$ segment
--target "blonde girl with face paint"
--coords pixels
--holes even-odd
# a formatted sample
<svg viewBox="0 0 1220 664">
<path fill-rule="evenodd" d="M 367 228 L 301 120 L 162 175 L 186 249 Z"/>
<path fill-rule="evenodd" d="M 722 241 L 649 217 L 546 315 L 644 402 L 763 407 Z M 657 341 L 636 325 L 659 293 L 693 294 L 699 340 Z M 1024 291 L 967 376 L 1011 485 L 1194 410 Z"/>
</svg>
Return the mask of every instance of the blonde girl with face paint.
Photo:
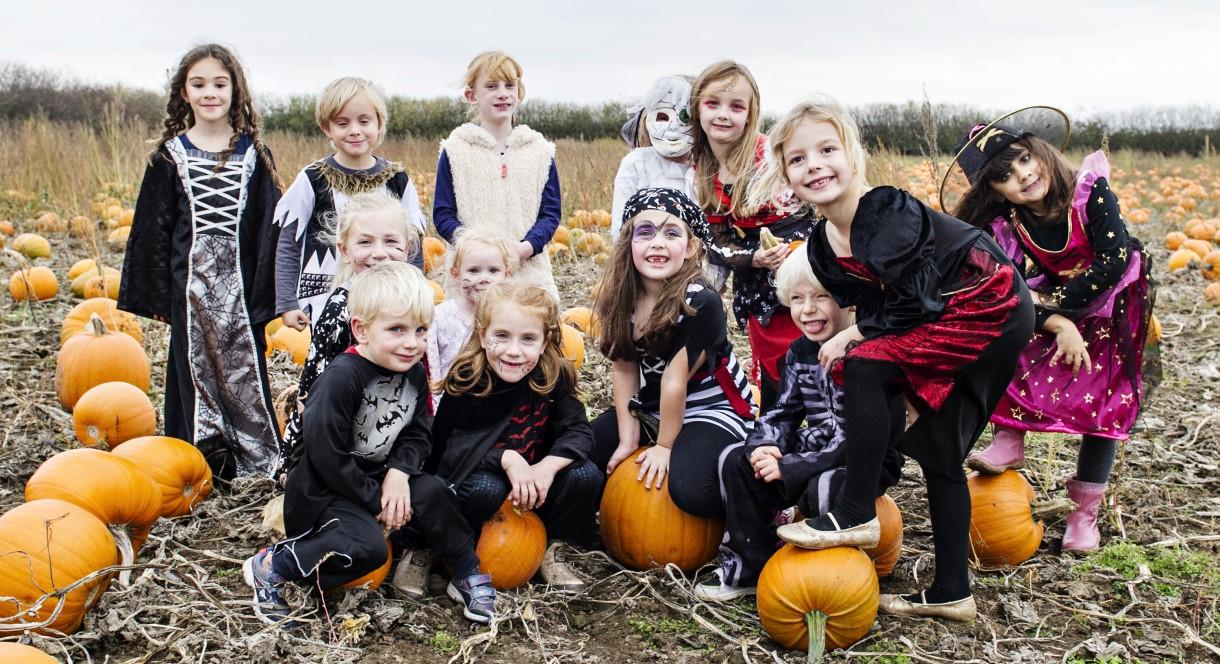
<svg viewBox="0 0 1220 664">
<path fill-rule="evenodd" d="M 430 464 L 455 492 L 463 514 L 472 529 L 478 531 L 507 498 L 520 510 L 535 510 L 543 520 L 550 540 L 540 572 L 549 585 L 570 590 L 582 590 L 586 583 L 564 563 L 565 544 L 592 547 L 597 540 L 595 516 L 605 476 L 588 460 L 593 438 L 583 403 L 577 398 L 576 370 L 562 355 L 558 305 L 545 289 L 513 279 L 491 285 L 480 297 L 472 335 L 445 378 L 436 385 L 445 392 L 433 425 L 433 452 Z"/>
</svg>

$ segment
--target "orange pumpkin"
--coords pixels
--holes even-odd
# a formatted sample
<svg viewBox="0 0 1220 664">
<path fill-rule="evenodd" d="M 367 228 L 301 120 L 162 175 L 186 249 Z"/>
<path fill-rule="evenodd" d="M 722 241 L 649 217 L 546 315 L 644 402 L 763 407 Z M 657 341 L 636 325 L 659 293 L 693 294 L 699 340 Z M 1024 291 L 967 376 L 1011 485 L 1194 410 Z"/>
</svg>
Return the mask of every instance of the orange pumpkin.
<svg viewBox="0 0 1220 664">
<path fill-rule="evenodd" d="M 31 299 L 42 301 L 54 298 L 58 292 L 58 282 L 53 272 L 45 266 L 37 266 L 22 268 L 13 272 L 9 280 L 9 293 L 15 301 L 25 301 Z"/>
<path fill-rule="evenodd" d="M 759 578 L 756 602 L 761 623 L 772 639 L 787 649 L 807 649 L 810 661 L 819 661 L 824 649 L 846 648 L 863 638 L 874 623 L 878 609 L 879 587 L 873 564 L 867 555 L 856 547 L 839 547 L 808 551 L 787 543 L 769 559 Z"/>
<path fill-rule="evenodd" d="M 438 238 L 430 236 L 423 237 L 422 245 L 425 268 L 425 273 L 430 273 L 435 267 L 439 267 L 444 258 L 446 252 L 446 248 L 444 242 Z"/>
<path fill-rule="evenodd" d="M 717 550 L 723 536 L 723 521 L 701 518 L 685 513 L 674 504 L 669 493 L 667 477 L 660 488 L 646 489 L 643 482 L 636 479 L 639 466 L 633 462 L 638 453 L 624 460 L 607 479 L 601 503 L 600 523 L 604 542 L 611 555 L 628 567 L 638 570 L 657 568 L 673 563 L 686 572 L 692 571 L 711 560 Z"/>
<path fill-rule="evenodd" d="M 1204 290 L 1204 297 L 1207 302 L 1213 305 L 1220 306 L 1220 282 L 1215 282 L 1208 284 Z"/>
<path fill-rule="evenodd" d="M 126 247 L 131 228 L 130 226 L 118 226 L 107 235 L 107 241 L 111 248 L 119 252 L 123 252 Z"/>
<path fill-rule="evenodd" d="M 1208 280 L 1220 280 L 1220 248 L 1210 252 L 1202 258 L 1201 274 Z"/>
<path fill-rule="evenodd" d="M 559 224 L 551 240 L 551 242 L 562 244 L 570 247 L 571 243 L 571 238 L 569 229 L 565 226 Z"/>
<path fill-rule="evenodd" d="M 481 571 L 491 576 L 493 584 L 497 589 L 504 590 L 516 588 L 530 580 L 538 572 L 545 553 L 547 538 L 545 526 L 540 518 L 532 511 L 522 511 L 513 506 L 508 499 L 501 506 L 483 526 L 476 549 Z"/>
<path fill-rule="evenodd" d="M 0 594 L 16 599 L 0 601 L 0 636 L 18 635 L 25 629 L 22 624 L 50 623 L 32 630 L 50 636 L 77 631 L 88 609 L 95 604 L 109 584 L 109 576 L 100 575 L 70 590 L 66 588 L 97 571 L 119 563 L 114 540 L 104 523 L 86 509 L 61 500 L 35 500 L 14 507 L 0 517 L 0 586 Z M 50 619 L 58 609 L 58 617 Z"/>
<path fill-rule="evenodd" d="M 69 337 L 57 354 L 55 382 L 58 399 L 64 408 L 70 410 L 87 390 L 98 384 L 113 381 L 129 382 L 147 393 L 150 382 L 150 370 L 149 361 L 140 344 L 126 334 L 110 332 L 97 314 L 92 314 L 87 332 Z"/>
<path fill-rule="evenodd" d="M 0 642 L 0 660 L 9 664 L 58 664 L 58 660 L 38 649 L 24 644 L 9 642 Z"/>
<path fill-rule="evenodd" d="M 864 549 L 865 553 L 872 559 L 879 579 L 888 577 L 892 572 L 900 555 L 903 541 L 903 521 L 901 513 L 895 502 L 887 495 L 882 495 L 876 499 L 876 512 L 880 522 L 881 530 L 881 535 L 877 546 L 871 549 Z"/>
<path fill-rule="evenodd" d="M 69 269 L 67 274 L 67 278 L 70 282 L 85 272 L 91 270 L 100 271 L 99 264 L 95 259 L 88 258 L 76 261 Z"/>
<path fill-rule="evenodd" d="M 5 220 L 0 222 L 0 232 L 10 237 L 14 236 L 16 233 L 16 229 L 14 225 L 11 221 Z"/>
<path fill-rule="evenodd" d="M 83 239 L 88 238 L 93 236 L 96 230 L 96 225 L 89 218 L 78 215 L 73 217 L 69 221 L 69 235 L 74 238 Z"/>
<path fill-rule="evenodd" d="M 1200 261 L 1205 256 L 1213 250 L 1210 241 L 1194 239 L 1189 239 L 1182 243 L 1182 248 L 1193 252 Z"/>
<path fill-rule="evenodd" d="M 581 306 L 577 306 L 567 309 L 562 313 L 560 318 L 562 323 L 575 327 L 583 334 L 589 334 L 592 325 L 593 313 L 589 307 Z"/>
<path fill-rule="evenodd" d="M 308 328 L 301 330 L 286 326 L 281 326 L 271 338 L 271 347 L 288 352 L 291 356 L 293 362 L 298 365 L 303 365 L 307 357 L 311 340 L 311 335 Z"/>
<path fill-rule="evenodd" d="M 582 334 L 575 328 L 566 324 L 561 324 L 561 346 L 564 357 L 571 362 L 576 370 L 579 370 L 583 364 L 585 354 L 584 339 Z"/>
<path fill-rule="evenodd" d="M 87 269 L 76 276 L 70 283 L 69 288 L 73 295 L 80 297 L 87 297 L 85 294 L 85 287 L 91 280 L 99 276 L 103 276 L 114 275 L 116 278 L 121 276 L 119 270 L 108 266 L 104 266 L 99 269 L 93 268 Z"/>
<path fill-rule="evenodd" d="M 151 401 L 143 391 L 128 383 L 116 381 L 99 384 L 86 391 L 73 408 L 73 428 L 78 441 L 84 446 L 91 447 L 113 448 L 130 439 L 154 434 L 156 430 L 156 415 Z"/>
<path fill-rule="evenodd" d="M 1183 247 L 1176 250 L 1171 254 L 1168 263 L 1169 271 L 1177 271 L 1188 267 L 1190 263 L 1201 258 L 1192 251 Z"/>
<path fill-rule="evenodd" d="M 139 343 L 143 342 L 142 326 L 134 315 L 117 309 L 116 301 L 109 298 L 91 298 L 77 304 L 65 316 L 61 325 L 60 338 L 61 347 L 71 336 L 85 332 L 92 315 L 97 314 L 108 329 L 126 334 Z"/>
<path fill-rule="evenodd" d="M 120 290 L 120 274 L 109 272 L 103 275 L 95 276 L 85 280 L 81 295 L 85 298 L 91 298 L 104 297 L 117 300 Z"/>
<path fill-rule="evenodd" d="M 387 538 L 386 542 L 387 556 L 385 562 L 373 570 L 366 574 L 350 581 L 337 588 L 333 588 L 326 591 L 327 595 L 343 590 L 350 589 L 364 589 L 375 590 L 379 588 L 389 573 L 391 567 L 393 552 L 391 544 Z"/>
<path fill-rule="evenodd" d="M 1166 234 L 1164 240 L 1166 248 L 1172 251 L 1178 250 L 1187 239 L 1186 233 L 1179 231 L 1174 231 Z"/>
<path fill-rule="evenodd" d="M 1034 520 L 1032 509 L 1035 491 L 1025 478 L 1015 470 L 1009 470 L 997 475 L 970 474 L 966 477 L 971 498 L 971 514 L 970 537 L 972 558 L 981 564 L 990 566 L 1017 565 L 1031 558 L 1040 546 L 1044 532 L 1043 522 Z"/>
<path fill-rule="evenodd" d="M 127 459 L 149 475 L 161 490 L 160 517 L 184 516 L 192 512 L 195 506 L 209 495 L 212 489 L 212 472 L 203 455 L 194 445 L 176 438 L 165 436 L 142 436 L 128 441 L 112 451 L 113 455 Z"/>
<path fill-rule="evenodd" d="M 110 528 L 125 564 L 130 564 L 151 527 L 160 515 L 162 496 L 160 489 L 150 476 L 129 460 L 97 449 L 83 448 L 61 452 L 44 461 L 26 483 L 25 496 L 27 501 L 49 498 L 67 501 L 90 511 Z"/>
<path fill-rule="evenodd" d="M 49 241 L 44 237 L 40 235 L 32 233 L 23 233 L 14 238 L 11 244 L 12 249 L 22 254 L 31 260 L 37 258 L 50 258 L 52 253 Z"/>
</svg>

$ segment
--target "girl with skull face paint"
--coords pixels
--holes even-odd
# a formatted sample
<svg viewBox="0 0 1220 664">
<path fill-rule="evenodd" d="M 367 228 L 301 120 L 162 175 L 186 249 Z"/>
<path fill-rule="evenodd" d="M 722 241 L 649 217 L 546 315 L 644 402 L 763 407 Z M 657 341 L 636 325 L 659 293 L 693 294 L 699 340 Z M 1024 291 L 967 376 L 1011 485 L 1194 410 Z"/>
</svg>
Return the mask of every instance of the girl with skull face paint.
<svg viewBox="0 0 1220 664">
<path fill-rule="evenodd" d="M 611 219 L 611 237 L 616 238 L 623 223 L 622 214 L 626 201 L 639 190 L 647 188 L 672 188 L 694 199 L 694 168 L 689 155 L 694 144 L 690 113 L 691 80 L 685 76 L 665 76 L 654 82 L 639 104 L 631 108 L 632 118 L 623 128 L 623 137 L 633 149 L 622 160 L 615 178 Z"/>
</svg>

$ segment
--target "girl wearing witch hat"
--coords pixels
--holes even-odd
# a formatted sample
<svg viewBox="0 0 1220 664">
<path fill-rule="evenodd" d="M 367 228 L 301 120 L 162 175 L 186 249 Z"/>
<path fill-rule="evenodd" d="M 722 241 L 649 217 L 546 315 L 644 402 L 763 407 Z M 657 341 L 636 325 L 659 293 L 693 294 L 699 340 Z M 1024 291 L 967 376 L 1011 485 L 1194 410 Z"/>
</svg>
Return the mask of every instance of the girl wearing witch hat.
<svg viewBox="0 0 1220 664">
<path fill-rule="evenodd" d="M 990 447 L 967 458 L 967 465 L 985 474 L 1023 466 L 1025 431 L 1054 432 L 1083 435 L 1075 476 L 1067 481 L 1068 496 L 1078 505 L 1067 519 L 1062 550 L 1086 551 L 1098 548 L 1100 536 L 1096 518 L 1119 442 L 1126 439 L 1140 409 L 1142 381 L 1141 367 L 1153 299 L 1149 278 L 1150 265 L 1138 240 L 1128 235 L 1117 198 L 1108 183 L 1109 163 L 1101 150 L 1088 155 L 1074 173 L 1057 147 L 1066 144 L 1069 123 L 1060 111 L 1046 107 L 1032 107 L 1009 114 L 992 123 L 975 125 L 960 143 L 956 160 L 971 185 L 953 213 L 961 219 L 988 230 L 1022 272 L 1035 300 L 1037 331 L 1021 356 L 1016 374 L 991 418 L 996 430 Z"/>
</svg>

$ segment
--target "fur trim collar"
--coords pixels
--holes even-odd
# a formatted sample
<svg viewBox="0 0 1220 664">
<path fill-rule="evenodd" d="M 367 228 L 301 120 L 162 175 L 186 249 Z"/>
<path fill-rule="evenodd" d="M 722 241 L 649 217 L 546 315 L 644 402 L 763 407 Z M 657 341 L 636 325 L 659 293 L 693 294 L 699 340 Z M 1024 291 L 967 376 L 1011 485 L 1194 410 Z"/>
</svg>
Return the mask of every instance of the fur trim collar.
<svg viewBox="0 0 1220 664">
<path fill-rule="evenodd" d="M 465 123 L 452 131 L 449 137 L 450 141 L 461 141 L 473 145 L 493 149 L 498 147 L 496 140 L 487 130 L 475 123 Z M 511 132 L 506 143 L 509 148 L 522 147 L 538 142 L 543 142 L 547 139 L 541 134 L 525 125 L 516 125 Z"/>
</svg>

